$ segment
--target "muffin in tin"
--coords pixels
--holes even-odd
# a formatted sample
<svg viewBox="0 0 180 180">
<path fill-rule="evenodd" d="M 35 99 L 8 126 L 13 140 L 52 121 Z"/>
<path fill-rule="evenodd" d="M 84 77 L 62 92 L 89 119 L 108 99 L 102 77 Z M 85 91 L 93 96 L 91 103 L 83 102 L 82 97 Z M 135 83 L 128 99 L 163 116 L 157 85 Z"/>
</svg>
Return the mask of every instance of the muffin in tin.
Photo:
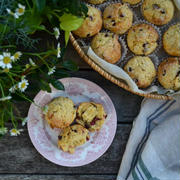
<svg viewBox="0 0 180 180">
<path fill-rule="evenodd" d="M 107 32 L 101 33 L 103 32 L 99 33 L 92 39 L 91 46 L 94 52 L 100 57 L 108 62 L 113 64 L 120 60 L 121 54 L 121 46 L 118 40 L 118 35 L 111 33 Z"/>
<path fill-rule="evenodd" d="M 169 55 L 176 56 L 180 56 L 180 23 L 173 25 L 164 33 L 163 38 L 163 45 L 164 49 Z"/>
<path fill-rule="evenodd" d="M 142 5 L 142 11 L 144 16 L 146 20 L 154 24 L 159 25 L 163 25 L 168 23 L 169 22 L 170 22 L 174 15 L 174 6 L 172 0 L 144 0 L 143 4 Z"/>
<path fill-rule="evenodd" d="M 48 109 L 46 113 L 45 114 L 45 119 L 52 128 L 60 128 L 62 129 L 68 126 L 72 123 L 76 116 L 76 109 L 74 108 L 74 104 L 72 100 L 68 98 L 64 97 L 60 97 L 56 98 L 51 102 L 47 105 Z"/>
<path fill-rule="evenodd" d="M 88 129 L 88 130 L 92 132 L 100 130 L 105 121 L 106 115 L 104 108 L 101 104 L 96 103 L 92 102 L 84 102 L 80 104 L 77 109 L 77 115 L 76 122 L 81 125 Z"/>
<path fill-rule="evenodd" d="M 128 3 L 132 5 L 135 5 L 141 2 L 141 0 L 122 0 L 124 4 L 125 3 Z"/>
<path fill-rule="evenodd" d="M 72 154 L 75 152 L 75 148 L 86 143 L 89 139 L 90 138 L 88 130 L 82 126 L 77 124 L 64 128 L 62 132 L 58 137 L 58 147 L 62 149 L 64 152 L 68 152 Z"/>
<path fill-rule="evenodd" d="M 85 0 L 86 2 L 97 5 L 97 4 L 101 4 L 107 0 Z"/>
<path fill-rule="evenodd" d="M 125 66 L 124 69 L 134 81 L 140 89 L 141 88 L 146 88 L 151 85 L 156 76 L 156 70 L 154 65 L 152 61 L 149 57 L 143 56 L 135 56 L 129 60 Z"/>
<path fill-rule="evenodd" d="M 119 34 L 123 34 L 132 26 L 133 18 L 133 13 L 126 3 L 124 4 L 118 3 L 114 3 L 116 4 L 112 4 L 106 7 L 103 13 L 103 22 L 104 28 L 109 30 L 114 33 Z"/>
<path fill-rule="evenodd" d="M 157 31 L 151 25 L 142 23 L 144 24 L 138 24 L 133 26 L 129 31 L 127 37 L 127 43 L 130 50 L 137 55 L 148 55 L 152 53 L 156 48 L 158 45 L 157 41 L 159 36 Z"/>
<path fill-rule="evenodd" d="M 94 7 L 90 6 L 88 6 L 88 15 L 85 19 L 83 23 L 77 30 L 73 31 L 74 34 L 82 38 L 85 38 L 93 36 L 99 32 L 101 30 L 102 26 L 102 15 L 100 10 Z"/>
<path fill-rule="evenodd" d="M 166 59 L 162 62 L 161 62 L 158 68 L 158 80 L 162 86 L 166 89 L 180 90 L 180 58 L 175 57 L 171 57 Z"/>
</svg>

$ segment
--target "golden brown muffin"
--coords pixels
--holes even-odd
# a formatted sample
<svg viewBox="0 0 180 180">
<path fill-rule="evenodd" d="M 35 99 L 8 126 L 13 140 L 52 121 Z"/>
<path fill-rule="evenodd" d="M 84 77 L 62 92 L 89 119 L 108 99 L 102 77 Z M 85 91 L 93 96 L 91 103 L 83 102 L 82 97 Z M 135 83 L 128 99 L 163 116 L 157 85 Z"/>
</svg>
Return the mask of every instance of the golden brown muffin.
<svg viewBox="0 0 180 180">
<path fill-rule="evenodd" d="M 72 123 L 75 118 L 76 114 L 76 109 L 74 108 L 74 104 L 72 100 L 68 98 L 64 97 L 58 97 L 48 104 L 48 110 L 46 114 L 45 115 L 45 120 L 47 120 L 48 124 L 53 128 L 64 128 L 68 126 Z"/>
<path fill-rule="evenodd" d="M 106 1 L 107 0 L 85 0 L 89 3 L 94 4 L 100 4 Z"/>
<path fill-rule="evenodd" d="M 120 59 L 121 55 L 121 46 L 118 40 L 118 35 L 116 35 L 112 33 L 98 33 L 93 39 L 91 43 L 91 46 L 94 52 L 100 57 L 108 62 L 113 64 L 117 62 Z"/>
<path fill-rule="evenodd" d="M 104 123 L 106 116 L 106 114 L 102 105 L 97 103 L 91 102 L 82 102 L 77 109 L 77 118 L 76 120 L 78 124 L 80 124 L 88 129 L 88 130 L 93 132 L 96 131 L 100 130 L 102 126 Z"/>
<path fill-rule="evenodd" d="M 169 55 L 176 56 L 180 56 L 180 25 L 179 23 L 177 24 L 172 26 L 164 33 L 163 38 L 163 46 L 165 50 Z"/>
<path fill-rule="evenodd" d="M 73 31 L 74 34 L 82 38 L 90 37 L 96 34 L 101 30 L 102 26 L 102 18 L 101 11 L 94 7 L 88 6 L 88 17 L 86 17 L 83 23 L 77 30 Z"/>
<path fill-rule="evenodd" d="M 88 130 L 82 126 L 77 124 L 64 128 L 62 133 L 58 136 L 58 147 L 61 148 L 64 152 L 68 152 L 72 154 L 75 152 L 75 148 L 86 143 L 86 141 L 88 141 L 90 137 L 89 138 Z"/>
<path fill-rule="evenodd" d="M 141 0 L 122 0 L 124 4 L 125 3 L 128 3 L 132 5 L 139 4 L 137 3 L 141 2 Z"/>
<path fill-rule="evenodd" d="M 172 0 L 144 0 L 143 5 L 142 3 L 142 8 L 143 14 L 145 18 L 145 19 L 154 24 L 158 25 L 162 25 L 166 24 L 173 18 L 174 14 L 174 6 Z"/>
<path fill-rule="evenodd" d="M 150 58 L 145 56 L 135 56 L 129 60 L 125 66 L 124 69 L 135 82 L 139 88 L 145 88 L 151 85 L 156 76 L 156 70 L 154 65 Z"/>
<path fill-rule="evenodd" d="M 133 18 L 133 13 L 130 8 L 129 8 L 127 4 L 115 3 L 116 4 L 112 4 L 105 8 L 104 12 L 103 13 L 103 20 L 104 28 L 109 30 L 117 34 L 123 34 L 132 26 Z"/>
<path fill-rule="evenodd" d="M 180 58 L 179 58 L 172 57 L 168 58 L 162 62 L 161 63 L 158 68 L 158 79 L 160 83 L 165 89 L 169 89 L 178 90 L 180 89 Z"/>
<path fill-rule="evenodd" d="M 152 53 L 156 48 L 158 44 L 157 43 L 158 38 L 158 34 L 156 30 L 150 25 L 146 24 L 136 24 L 138 25 L 134 25 L 129 31 L 127 37 L 127 43 L 130 50 L 134 53 L 138 55 L 147 55 Z"/>
</svg>

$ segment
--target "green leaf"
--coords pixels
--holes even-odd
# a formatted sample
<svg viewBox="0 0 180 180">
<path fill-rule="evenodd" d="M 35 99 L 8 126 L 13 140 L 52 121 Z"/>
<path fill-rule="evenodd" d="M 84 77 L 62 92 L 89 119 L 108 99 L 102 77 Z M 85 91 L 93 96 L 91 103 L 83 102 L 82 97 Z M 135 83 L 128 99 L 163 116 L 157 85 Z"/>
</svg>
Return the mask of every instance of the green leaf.
<svg viewBox="0 0 180 180">
<path fill-rule="evenodd" d="M 41 89 L 50 93 L 51 93 L 51 89 L 48 82 L 44 81 L 45 80 L 40 80 L 40 87 Z"/>
<path fill-rule="evenodd" d="M 53 87 L 59 90 L 65 90 L 64 86 L 59 80 L 51 79 L 50 83 L 54 86 Z"/>
<path fill-rule="evenodd" d="M 65 31 L 69 31 L 69 32 L 77 29 L 81 26 L 84 20 L 82 17 L 78 17 L 71 14 L 64 13 L 60 18 L 59 16 L 60 24 L 60 28 Z"/>
<path fill-rule="evenodd" d="M 33 4 L 35 8 L 36 8 L 38 12 L 42 12 L 44 9 L 46 5 L 46 0 L 33 0 Z"/>
<path fill-rule="evenodd" d="M 62 65 L 63 65 L 63 67 L 71 71 L 77 71 L 79 69 L 77 65 L 74 61 L 70 60 L 66 60 L 68 61 L 64 61 Z"/>
<path fill-rule="evenodd" d="M 69 39 L 70 35 L 70 31 L 65 31 L 65 45 L 67 46 Z"/>
<path fill-rule="evenodd" d="M 68 72 L 62 69 L 57 69 L 54 74 L 54 75 L 56 78 L 60 78 L 69 77 L 70 76 Z"/>
</svg>

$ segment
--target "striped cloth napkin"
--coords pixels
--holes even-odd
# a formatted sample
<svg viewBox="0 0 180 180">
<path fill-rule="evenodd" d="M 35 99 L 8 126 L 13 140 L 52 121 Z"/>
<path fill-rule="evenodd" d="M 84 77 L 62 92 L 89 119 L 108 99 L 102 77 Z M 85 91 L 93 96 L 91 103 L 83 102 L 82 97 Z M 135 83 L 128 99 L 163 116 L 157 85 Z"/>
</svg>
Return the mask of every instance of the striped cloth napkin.
<svg viewBox="0 0 180 180">
<path fill-rule="evenodd" d="M 144 99 L 141 106 L 141 110 L 138 116 L 135 120 L 133 126 L 125 151 L 117 178 L 117 180 L 180 180 L 180 95 L 176 95 L 174 100 L 169 101 L 146 99 Z"/>
</svg>

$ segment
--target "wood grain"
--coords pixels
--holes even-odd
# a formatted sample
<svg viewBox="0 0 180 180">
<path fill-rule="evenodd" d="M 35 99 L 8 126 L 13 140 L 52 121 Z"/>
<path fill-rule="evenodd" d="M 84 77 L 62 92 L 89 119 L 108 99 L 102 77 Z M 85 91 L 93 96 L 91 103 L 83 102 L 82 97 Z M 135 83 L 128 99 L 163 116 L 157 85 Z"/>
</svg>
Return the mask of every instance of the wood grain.
<svg viewBox="0 0 180 180">
<path fill-rule="evenodd" d="M 28 135 L 26 128 L 24 128 L 24 132 L 20 136 L 16 137 L 12 137 L 7 135 L 1 139 L 0 148 L 0 173 L 9 174 L 57 174 L 61 175 L 80 174 L 92 175 L 96 174 L 99 175 L 106 174 L 104 175 L 117 174 L 119 167 L 129 134 L 131 129 L 131 125 L 118 125 L 118 126 L 115 138 L 112 144 L 108 150 L 104 155 L 94 162 L 88 165 L 80 167 L 71 168 L 59 166 L 52 163 L 47 160 L 39 154 L 33 146 Z"/>
</svg>

